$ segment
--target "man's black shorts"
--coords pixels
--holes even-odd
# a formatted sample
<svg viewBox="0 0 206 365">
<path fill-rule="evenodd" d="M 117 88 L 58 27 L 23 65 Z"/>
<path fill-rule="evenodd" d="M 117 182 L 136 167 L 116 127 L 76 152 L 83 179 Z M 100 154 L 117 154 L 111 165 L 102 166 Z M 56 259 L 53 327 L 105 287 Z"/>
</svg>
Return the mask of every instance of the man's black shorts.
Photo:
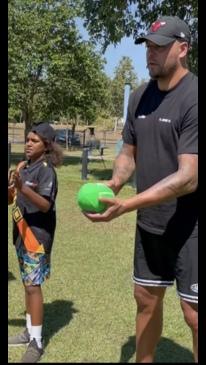
<svg viewBox="0 0 206 365">
<path fill-rule="evenodd" d="M 194 229 L 190 236 L 183 239 L 181 233 L 174 233 L 169 235 L 165 234 L 160 235 L 151 233 L 138 226 L 136 233 L 134 259 L 134 268 L 133 281 L 137 284 L 147 286 L 163 286 L 165 287 L 173 285 L 175 279 L 176 281 L 178 294 L 183 300 L 195 303 L 198 303 L 198 238 L 197 229 Z"/>
</svg>

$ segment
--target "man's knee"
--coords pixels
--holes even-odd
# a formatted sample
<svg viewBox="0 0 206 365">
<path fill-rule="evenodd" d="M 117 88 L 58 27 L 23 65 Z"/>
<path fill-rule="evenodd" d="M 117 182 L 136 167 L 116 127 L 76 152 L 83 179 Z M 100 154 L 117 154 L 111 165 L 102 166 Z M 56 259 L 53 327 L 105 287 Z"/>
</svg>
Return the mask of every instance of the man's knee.
<svg viewBox="0 0 206 365">
<path fill-rule="evenodd" d="M 146 287 L 138 285 L 135 284 L 134 289 L 134 297 L 138 306 L 139 311 L 144 310 L 148 310 L 146 309 L 153 311 L 153 310 L 161 305 L 164 297 L 165 289 L 166 288 L 158 287 L 152 287 L 146 286 Z"/>
<path fill-rule="evenodd" d="M 181 300 L 181 306 L 184 316 L 185 321 L 192 330 L 197 331 L 198 329 L 198 308 L 197 304 L 192 303 Z"/>
</svg>

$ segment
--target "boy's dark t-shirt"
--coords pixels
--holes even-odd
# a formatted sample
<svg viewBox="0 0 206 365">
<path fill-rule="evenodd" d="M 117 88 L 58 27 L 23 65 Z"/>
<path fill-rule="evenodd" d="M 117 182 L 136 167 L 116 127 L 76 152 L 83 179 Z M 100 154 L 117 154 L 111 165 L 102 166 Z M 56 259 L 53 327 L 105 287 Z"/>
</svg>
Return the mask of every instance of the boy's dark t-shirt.
<svg viewBox="0 0 206 365">
<path fill-rule="evenodd" d="M 20 209 L 22 214 L 28 225 L 31 229 L 37 239 L 44 247 L 45 253 L 50 253 L 52 247 L 56 225 L 56 212 L 55 201 L 58 189 L 56 173 L 52 165 L 44 159 L 43 159 L 30 164 L 28 163 L 25 167 L 20 170 L 20 175 L 23 183 L 32 188 L 32 183 L 37 184 L 37 186 L 33 190 L 47 199 L 51 202 L 51 206 L 48 212 L 42 212 L 31 202 L 22 194 L 18 192 L 16 203 Z M 13 241 L 17 248 L 24 243 L 23 242 L 19 233 L 18 228 L 15 222 L 13 220 Z"/>
<path fill-rule="evenodd" d="M 136 90 L 130 95 L 127 118 L 123 131 L 123 142 L 137 146 L 136 151 L 137 181 L 137 193 L 144 191 L 162 179 L 176 172 L 178 168 L 178 154 L 198 154 L 198 80 L 196 76 L 189 72 L 182 78 L 176 86 L 168 91 L 159 91 L 156 80 L 151 80 L 145 89 L 145 85 Z M 152 207 L 144 208 L 138 210 L 138 224 L 148 231 L 159 234 L 163 233 L 170 224 L 180 230 L 185 225 L 192 225 L 193 229 L 197 224 L 197 192 L 175 199 L 162 203 Z"/>
</svg>

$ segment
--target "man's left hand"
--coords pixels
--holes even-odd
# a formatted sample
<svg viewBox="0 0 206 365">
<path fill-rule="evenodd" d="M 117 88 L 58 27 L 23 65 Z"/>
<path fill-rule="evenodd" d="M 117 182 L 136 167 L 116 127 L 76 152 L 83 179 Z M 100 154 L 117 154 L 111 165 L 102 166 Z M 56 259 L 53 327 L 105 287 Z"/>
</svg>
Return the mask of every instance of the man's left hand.
<svg viewBox="0 0 206 365">
<path fill-rule="evenodd" d="M 100 214 L 101 213 L 91 213 L 83 212 L 83 213 L 87 218 L 93 222 L 106 222 L 118 217 L 124 213 L 126 212 L 125 205 L 125 201 L 121 199 L 117 198 L 111 198 L 113 199 L 105 198 L 100 198 L 99 201 L 100 201 L 107 204 L 108 206 L 107 210 Z"/>
</svg>

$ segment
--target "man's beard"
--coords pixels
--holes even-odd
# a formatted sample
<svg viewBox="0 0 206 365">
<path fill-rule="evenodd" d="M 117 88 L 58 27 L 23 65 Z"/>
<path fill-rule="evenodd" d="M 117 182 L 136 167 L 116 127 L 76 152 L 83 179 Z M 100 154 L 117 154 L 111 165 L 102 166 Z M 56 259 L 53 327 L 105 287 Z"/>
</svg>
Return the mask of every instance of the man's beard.
<svg viewBox="0 0 206 365">
<path fill-rule="evenodd" d="M 149 73 L 150 77 L 157 80 L 160 79 L 164 79 L 174 74 L 177 69 L 177 63 L 175 63 L 175 64 L 167 66 L 157 67 L 157 70 L 151 70 L 149 68 Z"/>
</svg>

